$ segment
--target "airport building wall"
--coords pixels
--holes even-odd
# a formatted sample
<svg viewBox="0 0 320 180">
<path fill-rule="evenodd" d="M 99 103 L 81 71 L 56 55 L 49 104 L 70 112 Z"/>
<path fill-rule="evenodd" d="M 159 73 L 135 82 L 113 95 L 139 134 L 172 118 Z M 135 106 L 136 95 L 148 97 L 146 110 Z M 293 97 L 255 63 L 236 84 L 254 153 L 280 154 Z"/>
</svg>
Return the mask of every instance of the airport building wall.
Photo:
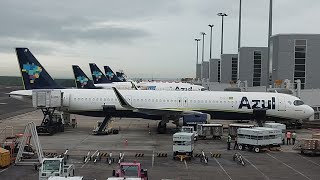
<svg viewBox="0 0 320 180">
<path fill-rule="evenodd" d="M 320 34 L 279 34 L 271 37 L 270 48 L 271 48 L 270 52 L 272 60 L 272 80 L 274 84 L 278 80 L 282 80 L 289 79 L 293 84 L 294 80 L 301 79 L 301 88 L 303 89 L 320 88 L 320 83 L 319 79 L 320 75 Z"/>
<path fill-rule="evenodd" d="M 205 80 L 209 79 L 209 62 L 208 61 L 204 61 L 202 64 L 202 68 L 201 66 L 202 72 L 202 79 L 206 79 Z"/>
<path fill-rule="evenodd" d="M 239 64 L 238 69 L 239 80 L 248 82 L 248 86 L 267 86 L 268 84 L 268 52 L 268 48 L 266 47 L 241 47 L 239 51 Z"/>
<path fill-rule="evenodd" d="M 210 59 L 209 62 L 209 82 L 218 82 L 218 78 L 220 77 L 219 73 L 219 69 L 218 69 L 219 67 L 220 59 Z"/>
<path fill-rule="evenodd" d="M 221 83 L 229 83 L 233 81 L 235 83 L 237 82 L 238 78 L 237 79 L 238 69 L 238 54 L 222 54 L 221 57 Z"/>
<path fill-rule="evenodd" d="M 196 79 L 201 79 L 201 64 L 196 64 Z"/>
</svg>

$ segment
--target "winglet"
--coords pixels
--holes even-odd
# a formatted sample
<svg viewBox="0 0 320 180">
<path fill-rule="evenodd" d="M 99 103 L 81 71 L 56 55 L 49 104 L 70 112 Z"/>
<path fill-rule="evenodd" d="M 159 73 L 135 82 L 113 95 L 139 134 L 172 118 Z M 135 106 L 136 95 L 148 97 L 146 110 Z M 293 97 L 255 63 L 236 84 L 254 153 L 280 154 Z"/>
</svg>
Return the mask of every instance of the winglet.
<svg viewBox="0 0 320 180">
<path fill-rule="evenodd" d="M 122 107 L 124 107 L 129 109 L 133 109 L 135 108 L 131 106 L 127 101 L 121 94 L 117 89 L 118 88 L 113 87 L 112 88 L 116 95 Z"/>
</svg>

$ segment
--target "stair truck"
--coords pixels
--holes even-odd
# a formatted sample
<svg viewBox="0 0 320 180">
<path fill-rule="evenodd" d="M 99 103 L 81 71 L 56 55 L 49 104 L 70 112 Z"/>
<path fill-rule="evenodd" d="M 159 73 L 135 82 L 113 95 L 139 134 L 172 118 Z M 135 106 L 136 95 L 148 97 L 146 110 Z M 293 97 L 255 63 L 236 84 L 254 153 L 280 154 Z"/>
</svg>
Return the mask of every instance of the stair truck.
<svg viewBox="0 0 320 180">
<path fill-rule="evenodd" d="M 238 136 L 238 148 L 239 150 L 243 150 L 247 149 L 251 151 L 252 150 L 257 153 L 259 153 L 262 149 L 267 148 L 280 147 L 280 144 L 282 144 L 282 131 L 278 129 L 273 128 L 259 127 L 255 127 L 253 128 L 240 128 L 237 130 Z"/>
<path fill-rule="evenodd" d="M 204 139 L 208 137 L 210 137 L 214 139 L 221 139 L 221 137 L 223 134 L 223 125 L 221 124 L 198 124 L 197 127 L 197 134 L 199 138 L 200 139 Z"/>
<path fill-rule="evenodd" d="M 194 147 L 194 135 L 193 133 L 179 132 L 174 134 L 173 135 L 173 158 L 174 160 L 178 159 L 182 160 L 184 159 L 188 159 L 190 160 L 193 155 Z"/>
</svg>

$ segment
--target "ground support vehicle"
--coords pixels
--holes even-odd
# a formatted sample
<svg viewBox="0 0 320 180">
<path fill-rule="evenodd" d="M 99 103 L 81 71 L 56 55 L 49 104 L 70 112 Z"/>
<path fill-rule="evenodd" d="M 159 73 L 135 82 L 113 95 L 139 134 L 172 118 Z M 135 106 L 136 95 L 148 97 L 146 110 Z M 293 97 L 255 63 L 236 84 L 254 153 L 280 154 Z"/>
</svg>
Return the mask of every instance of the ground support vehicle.
<svg viewBox="0 0 320 180">
<path fill-rule="evenodd" d="M 43 118 L 40 126 L 36 126 L 36 128 L 38 135 L 52 135 L 58 132 L 64 132 L 64 128 L 63 115 L 62 113 L 54 112 L 58 109 L 62 107 L 62 105 L 63 93 L 59 90 L 50 90 L 41 89 L 37 90 L 33 90 L 32 93 L 32 97 L 33 107 L 40 109 L 41 109 L 44 116 Z"/>
<path fill-rule="evenodd" d="M 196 131 L 196 125 L 199 124 L 204 124 L 208 123 L 211 118 L 212 117 L 208 114 L 202 113 L 200 114 L 190 114 L 184 115 L 180 118 L 179 119 L 178 124 L 175 125 L 182 127 L 180 126 L 194 126 Z"/>
<path fill-rule="evenodd" d="M 301 154 L 316 155 L 320 154 L 320 139 L 304 139 L 301 141 L 303 141 L 301 145 Z"/>
<path fill-rule="evenodd" d="M 240 128 L 251 128 L 255 126 L 251 124 L 229 124 L 228 132 L 233 139 L 236 135 L 237 137 L 237 130 Z"/>
<path fill-rule="evenodd" d="M 190 160 L 193 155 L 194 147 L 194 134 L 192 133 L 179 132 L 174 134 L 173 135 L 173 158 L 174 160 L 178 159 L 182 160 L 184 159 L 188 159 Z"/>
<path fill-rule="evenodd" d="M 81 176 L 67 177 L 60 177 L 52 176 L 47 179 L 49 180 L 83 180 L 83 177 Z"/>
<path fill-rule="evenodd" d="M 196 131 L 195 130 L 194 126 L 183 126 L 180 128 L 180 132 L 193 133 L 194 135 L 194 140 L 196 141 L 198 138 L 198 132 Z"/>
<path fill-rule="evenodd" d="M 255 127 L 253 128 L 240 128 L 237 130 L 238 134 L 238 149 L 241 150 L 245 150 L 246 148 L 250 150 L 254 150 L 254 152 L 259 153 L 261 149 L 268 148 L 279 147 L 282 142 L 281 134 L 282 134 L 281 130 L 272 128 L 260 127 Z"/>
<path fill-rule="evenodd" d="M 264 127 L 273 128 L 280 129 L 282 132 L 282 141 L 284 145 L 285 139 L 286 130 L 286 126 L 285 124 L 277 123 L 266 123 L 265 122 Z"/>
<path fill-rule="evenodd" d="M 46 180 L 50 177 L 52 176 L 65 177 L 73 177 L 75 173 L 75 168 L 73 164 L 66 164 L 65 159 L 66 158 L 61 158 L 55 157 L 57 158 L 44 158 L 40 166 L 39 171 L 39 180 Z"/>
<path fill-rule="evenodd" d="M 111 175 L 114 176 L 107 179 L 110 180 L 119 180 L 123 179 L 130 180 L 148 180 L 148 176 L 147 169 L 142 169 L 142 167 L 140 163 L 134 162 L 121 162 L 119 165 L 119 169 L 117 170 L 113 170 L 113 174 Z"/>
<path fill-rule="evenodd" d="M 221 124 L 198 124 L 197 127 L 197 132 L 198 136 L 200 139 L 204 139 L 208 137 L 215 139 L 221 139 L 221 137 L 223 134 L 223 125 Z"/>
</svg>

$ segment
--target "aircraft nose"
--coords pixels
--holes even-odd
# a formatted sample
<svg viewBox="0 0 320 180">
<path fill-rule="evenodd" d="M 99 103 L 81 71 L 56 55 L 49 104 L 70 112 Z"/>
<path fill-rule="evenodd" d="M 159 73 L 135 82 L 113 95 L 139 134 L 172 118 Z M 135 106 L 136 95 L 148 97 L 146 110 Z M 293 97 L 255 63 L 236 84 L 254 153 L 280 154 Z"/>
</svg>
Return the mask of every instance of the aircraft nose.
<svg viewBox="0 0 320 180">
<path fill-rule="evenodd" d="M 314 109 L 312 107 L 308 106 L 307 105 L 305 112 L 305 113 L 307 117 L 308 118 L 312 116 L 313 114 L 314 116 Z"/>
</svg>

